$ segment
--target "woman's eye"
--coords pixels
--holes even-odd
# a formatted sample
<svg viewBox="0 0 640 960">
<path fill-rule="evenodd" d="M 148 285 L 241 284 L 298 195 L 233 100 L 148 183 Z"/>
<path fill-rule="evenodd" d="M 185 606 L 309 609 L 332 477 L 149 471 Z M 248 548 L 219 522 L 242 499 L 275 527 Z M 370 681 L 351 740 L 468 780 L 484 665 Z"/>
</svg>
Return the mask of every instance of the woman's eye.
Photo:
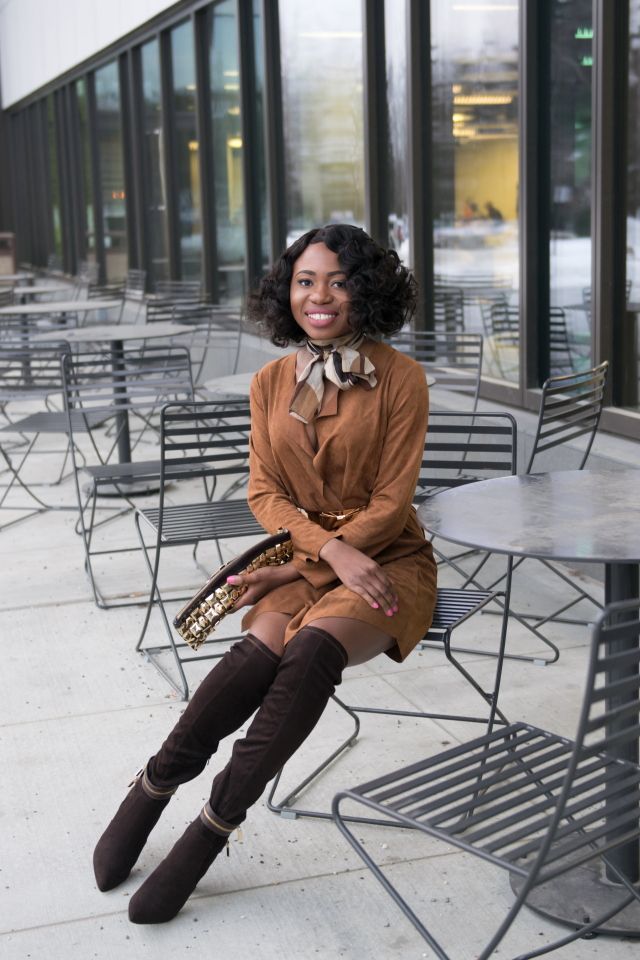
<svg viewBox="0 0 640 960">
<path fill-rule="evenodd" d="M 304 287 L 309 286 L 311 285 L 311 281 L 307 278 L 303 278 L 298 280 L 298 284 Z"/>
<path fill-rule="evenodd" d="M 334 281 L 334 286 L 335 286 L 339 288 L 343 288 L 347 285 L 345 281 Z"/>
</svg>

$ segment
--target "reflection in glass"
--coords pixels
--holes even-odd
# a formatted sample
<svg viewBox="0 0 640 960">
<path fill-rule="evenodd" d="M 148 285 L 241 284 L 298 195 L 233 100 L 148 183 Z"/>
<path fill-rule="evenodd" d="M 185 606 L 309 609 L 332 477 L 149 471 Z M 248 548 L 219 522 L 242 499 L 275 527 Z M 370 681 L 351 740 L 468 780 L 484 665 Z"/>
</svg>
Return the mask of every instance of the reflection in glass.
<svg viewBox="0 0 640 960">
<path fill-rule="evenodd" d="M 103 240 L 105 255 L 105 271 L 107 280 L 119 280 L 125 276 L 128 268 L 128 251 L 126 225 L 126 200 L 123 158 L 123 145 L 120 102 L 120 88 L 117 61 L 113 62 L 95 72 L 96 118 L 100 176 L 100 193 L 102 204 L 103 228 Z"/>
<path fill-rule="evenodd" d="M 245 248 L 244 244 L 245 216 L 243 176 L 243 146 L 242 137 L 236 6 L 234 0 L 225 0 L 213 8 L 212 25 L 209 54 L 210 66 L 210 101 L 212 132 L 217 263 L 219 298 L 221 302 L 239 301 L 244 291 Z"/>
<path fill-rule="evenodd" d="M 196 120 L 196 83 L 193 30 L 192 23 L 188 21 L 171 31 L 174 125 L 174 142 L 173 146 L 176 169 L 181 278 L 185 280 L 202 280 L 202 235 L 199 148 Z"/>
<path fill-rule="evenodd" d="M 346 3 L 342 0 L 325 0 L 321 4 L 291 0 L 280 0 L 279 7 L 286 170 L 287 223 L 288 245 L 309 228 L 329 222 L 349 222 L 364 226 L 363 70 L 362 57 L 362 12 L 360 3 Z"/>
<path fill-rule="evenodd" d="M 95 262 L 96 258 L 95 239 L 95 226 L 93 196 L 93 186 L 89 123 L 86 85 L 85 80 L 81 79 L 76 82 L 76 96 L 78 108 L 80 143 L 81 153 L 82 189 L 84 208 L 82 212 L 84 235 L 84 259 L 90 262 Z"/>
<path fill-rule="evenodd" d="M 627 313 L 623 322 L 634 325 L 629 338 L 635 344 L 634 355 L 639 358 L 640 342 L 639 328 L 640 302 L 640 132 L 638 124 L 638 118 L 640 110 L 640 0 L 630 0 L 629 15 L 629 94 L 627 130 L 628 136 L 627 161 L 627 232 L 626 295 L 631 309 Z M 640 406 L 640 384 L 638 382 L 635 409 Z"/>
<path fill-rule="evenodd" d="M 514 332 L 512 317 L 518 313 L 518 1 L 485 5 L 453 4 L 448 0 L 432 0 L 431 39 L 432 43 L 434 260 L 436 283 L 434 294 L 436 327 L 448 328 L 462 301 L 462 323 L 466 331 L 485 333 L 484 375 L 518 382 L 517 321 Z M 511 325 L 510 337 L 500 336 L 506 323 Z M 500 327 L 499 316 L 506 317 Z"/>
<path fill-rule="evenodd" d="M 590 212 L 591 148 L 592 0 L 575 0 L 570 4 L 555 0 L 551 6 L 551 51 L 550 122 L 551 138 L 550 295 L 551 313 L 549 325 L 550 346 L 549 369 L 551 374 L 564 374 L 590 367 L 591 315 L 591 217 Z"/>
<path fill-rule="evenodd" d="M 51 218 L 53 230 L 53 252 L 57 257 L 62 258 L 62 234 L 59 173 L 54 98 L 52 93 L 47 99 L 48 152 L 49 172 L 49 191 L 51 210 Z"/>
<path fill-rule="evenodd" d="M 161 81 L 159 47 L 159 41 L 155 38 L 141 47 L 143 106 L 143 167 L 144 171 L 143 186 L 146 215 L 146 231 L 148 254 L 147 262 L 150 285 L 152 290 L 157 280 L 169 279 L 168 234 L 166 186 L 164 171 L 164 131 L 161 101 Z"/>
<path fill-rule="evenodd" d="M 407 183 L 407 113 L 406 0 L 385 0 L 385 40 L 387 103 L 389 139 L 388 143 L 389 203 L 389 246 L 396 250 L 401 260 L 410 266 L 408 198 Z"/>
</svg>

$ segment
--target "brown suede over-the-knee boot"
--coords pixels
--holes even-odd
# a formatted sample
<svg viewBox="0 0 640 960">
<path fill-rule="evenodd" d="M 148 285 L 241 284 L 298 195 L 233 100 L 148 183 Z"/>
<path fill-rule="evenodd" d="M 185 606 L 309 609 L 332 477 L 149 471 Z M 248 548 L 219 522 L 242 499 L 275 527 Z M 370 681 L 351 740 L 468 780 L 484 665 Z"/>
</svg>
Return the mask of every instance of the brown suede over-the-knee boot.
<svg viewBox="0 0 640 960">
<path fill-rule="evenodd" d="M 197 819 L 193 821 L 168 855 L 132 897 L 129 906 L 129 917 L 135 923 L 156 923 L 168 921 L 176 915 L 225 844 L 229 833 L 245 819 L 247 809 L 259 798 L 267 784 L 298 748 L 315 727 L 347 664 L 347 655 L 340 643 L 324 630 L 309 626 L 302 628 L 286 647 L 275 678 L 245 736 L 234 744 L 230 762 L 214 780 L 210 800 Z"/>
<path fill-rule="evenodd" d="M 192 779 L 202 771 L 221 740 L 239 728 L 258 708 L 276 674 L 281 658 L 249 633 L 245 638 L 232 646 L 201 683 L 176 725 L 156 755 L 150 759 L 97 844 L 93 859 L 96 881 L 100 890 L 109 890 L 125 880 L 140 855 L 149 835 L 178 785 Z"/>
</svg>

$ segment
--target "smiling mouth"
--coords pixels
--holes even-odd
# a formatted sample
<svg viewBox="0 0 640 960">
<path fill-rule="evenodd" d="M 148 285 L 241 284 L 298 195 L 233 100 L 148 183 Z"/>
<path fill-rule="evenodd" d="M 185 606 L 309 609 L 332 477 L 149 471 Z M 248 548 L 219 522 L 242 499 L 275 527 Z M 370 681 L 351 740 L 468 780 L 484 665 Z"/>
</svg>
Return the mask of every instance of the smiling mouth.
<svg viewBox="0 0 640 960">
<path fill-rule="evenodd" d="M 338 313 L 333 313 L 316 312 L 312 313 L 307 313 L 306 315 L 310 320 L 315 321 L 327 321 L 332 320 L 338 317 Z"/>
</svg>

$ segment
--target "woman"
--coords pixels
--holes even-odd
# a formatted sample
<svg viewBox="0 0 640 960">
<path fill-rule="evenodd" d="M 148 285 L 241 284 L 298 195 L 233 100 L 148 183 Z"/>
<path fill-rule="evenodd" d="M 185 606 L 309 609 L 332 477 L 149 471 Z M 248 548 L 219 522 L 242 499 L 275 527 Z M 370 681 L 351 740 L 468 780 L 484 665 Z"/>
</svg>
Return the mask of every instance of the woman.
<svg viewBox="0 0 640 960">
<path fill-rule="evenodd" d="M 247 587 L 238 606 L 250 606 L 242 627 L 251 631 L 220 659 L 203 681 L 168 738 L 139 775 L 93 853 L 98 888 L 108 890 L 127 878 L 157 820 L 177 787 L 200 773 L 220 742 L 257 712 L 244 738 L 235 742 L 229 764 L 215 777 L 209 801 L 162 862 L 131 898 L 128 915 L 134 923 L 163 922 L 175 917 L 266 785 L 312 731 L 347 666 L 362 663 L 382 653 L 402 661 L 429 628 L 436 592 L 435 563 L 412 507 L 427 427 L 428 395 L 424 372 L 416 362 L 379 341 L 400 329 L 416 303 L 414 281 L 394 252 L 382 249 L 361 229 L 343 224 L 310 230 L 284 253 L 250 299 L 251 316 L 267 326 L 276 345 L 301 344 L 299 350 L 264 366 L 252 380 L 249 505 L 267 531 L 288 527 L 294 544 L 294 561 L 230 579 Z"/>
</svg>

